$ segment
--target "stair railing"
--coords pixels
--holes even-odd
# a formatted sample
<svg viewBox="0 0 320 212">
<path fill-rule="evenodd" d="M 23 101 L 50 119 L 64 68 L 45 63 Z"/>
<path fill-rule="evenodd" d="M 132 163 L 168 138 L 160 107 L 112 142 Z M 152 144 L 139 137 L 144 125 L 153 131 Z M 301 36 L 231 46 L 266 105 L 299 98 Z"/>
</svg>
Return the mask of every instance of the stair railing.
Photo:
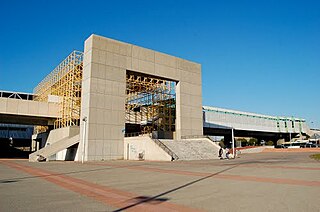
<svg viewBox="0 0 320 212">
<path fill-rule="evenodd" d="M 177 160 L 180 158 L 171 150 L 162 142 L 158 139 L 151 138 L 154 142 L 168 154 L 171 156 L 173 162 L 173 160 Z"/>
</svg>

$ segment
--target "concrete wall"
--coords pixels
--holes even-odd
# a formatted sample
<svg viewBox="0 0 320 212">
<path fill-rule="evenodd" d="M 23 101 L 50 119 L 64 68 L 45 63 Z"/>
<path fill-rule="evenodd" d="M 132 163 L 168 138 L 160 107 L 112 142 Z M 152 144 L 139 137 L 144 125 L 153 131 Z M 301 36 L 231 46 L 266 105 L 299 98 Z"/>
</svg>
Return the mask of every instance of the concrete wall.
<svg viewBox="0 0 320 212">
<path fill-rule="evenodd" d="M 129 160 L 139 160 L 139 154 L 142 154 L 144 160 L 165 161 L 171 161 L 171 156 L 169 155 L 162 149 L 149 137 L 145 136 L 140 136 L 142 137 L 137 137 L 125 138 L 124 141 L 124 159 Z"/>
<path fill-rule="evenodd" d="M 274 146 L 260 146 L 262 147 L 258 147 L 250 148 L 240 149 L 241 154 L 255 153 L 259 153 L 264 151 L 266 149 L 274 149 Z"/>
<path fill-rule="evenodd" d="M 68 137 L 72 137 L 78 134 L 79 134 L 80 128 L 77 126 L 70 126 L 72 127 L 67 127 L 51 130 L 48 137 L 46 144 L 50 144 L 48 145 L 55 143 L 55 142 L 63 139 Z"/>
<path fill-rule="evenodd" d="M 68 138 L 70 138 L 79 134 L 80 132 L 80 128 L 77 126 L 70 126 L 72 127 L 67 127 L 51 130 L 47 139 L 46 144 L 47 145 L 51 145 L 56 142 Z M 54 155 L 47 159 L 52 160 L 65 160 L 67 152 L 67 148 L 63 150 L 58 152 Z"/>
<path fill-rule="evenodd" d="M 126 70 L 130 70 L 161 77 L 165 77 L 177 81 L 176 96 L 177 101 L 176 106 L 176 135 L 179 140 L 182 136 L 195 135 L 202 135 L 203 131 L 202 114 L 201 71 L 201 65 L 196 63 L 165 54 L 130 44 L 95 35 L 91 35 L 85 42 L 84 55 L 84 67 L 83 74 L 81 115 L 88 118 L 85 137 L 86 143 L 86 160 L 117 159 L 123 159 L 123 130 L 125 127 L 125 85 Z M 81 126 L 81 133 L 84 133 L 82 121 Z"/>
<path fill-rule="evenodd" d="M 59 141 L 60 141 L 66 138 L 70 138 L 74 136 L 79 134 L 80 128 L 77 126 L 70 126 L 72 127 L 67 127 L 51 130 L 49 134 L 48 138 L 46 142 L 46 145 L 51 145 L 56 142 Z M 65 150 L 60 151 L 48 158 L 48 160 L 65 160 L 67 152 L 67 149 L 63 149 Z"/>
<path fill-rule="evenodd" d="M 59 117 L 59 105 L 56 103 L 52 103 L 42 102 L 27 100 L 16 99 L 6 98 L 0 98 L 0 119 L 2 123 L 15 124 L 20 123 L 18 124 L 35 125 L 53 125 L 55 120 L 55 119 Z"/>
<path fill-rule="evenodd" d="M 56 103 L 41 102 L 35 101 L 17 99 L 5 98 L 0 98 L 0 113 L 7 114 L 19 115 L 28 116 L 37 116 L 52 117 L 54 118 L 59 117 L 59 111 L 58 104 Z"/>
<path fill-rule="evenodd" d="M 73 127 L 58 128 L 60 129 L 51 130 L 47 139 L 46 144 L 43 148 L 29 155 L 29 161 L 33 162 L 37 161 L 37 155 L 41 155 L 49 160 L 65 160 L 67 152 L 69 151 L 64 150 L 68 148 L 79 142 L 80 138 L 79 136 L 79 132 L 80 128 L 77 126 L 71 126 Z M 75 155 L 76 153 L 76 149 L 72 150 L 72 154 Z"/>
</svg>

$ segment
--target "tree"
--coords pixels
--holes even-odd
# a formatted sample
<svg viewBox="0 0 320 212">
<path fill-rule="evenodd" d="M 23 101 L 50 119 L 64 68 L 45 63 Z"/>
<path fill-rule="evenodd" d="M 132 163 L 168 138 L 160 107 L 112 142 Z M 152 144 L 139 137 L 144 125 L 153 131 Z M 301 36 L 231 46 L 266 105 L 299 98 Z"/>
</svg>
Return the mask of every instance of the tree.
<svg viewBox="0 0 320 212">
<path fill-rule="evenodd" d="M 225 148 L 225 145 L 223 139 L 221 139 L 220 143 L 219 141 L 219 145 L 221 148 Z"/>
<path fill-rule="evenodd" d="M 259 139 L 254 138 L 250 138 L 250 140 L 248 142 L 248 146 L 255 146 L 257 144 L 258 140 Z"/>
<path fill-rule="evenodd" d="M 274 142 L 270 140 L 265 144 L 268 146 L 273 146 L 274 144 Z"/>
<path fill-rule="evenodd" d="M 248 143 L 246 139 L 244 138 L 236 138 L 236 144 L 239 148 L 241 142 L 241 147 L 243 147 L 247 146 L 247 142 Z"/>
</svg>

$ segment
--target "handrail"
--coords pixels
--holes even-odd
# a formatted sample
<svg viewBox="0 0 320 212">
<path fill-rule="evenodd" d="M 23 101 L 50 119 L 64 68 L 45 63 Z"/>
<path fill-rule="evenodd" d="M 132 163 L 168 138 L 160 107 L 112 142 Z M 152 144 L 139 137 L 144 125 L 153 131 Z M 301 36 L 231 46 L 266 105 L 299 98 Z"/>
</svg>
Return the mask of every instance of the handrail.
<svg viewBox="0 0 320 212">
<path fill-rule="evenodd" d="M 204 138 L 208 138 L 211 136 L 207 135 L 189 135 L 185 136 L 182 136 L 182 139 L 191 139 Z"/>
<path fill-rule="evenodd" d="M 206 138 L 210 140 L 215 143 L 219 141 L 212 140 L 214 139 L 210 138 L 212 137 L 208 135 L 193 135 L 191 136 L 183 136 L 182 139 L 197 139 Z"/>
<path fill-rule="evenodd" d="M 130 133 L 126 133 L 125 132 L 124 137 L 136 137 L 142 135 L 142 133 L 140 132 L 134 132 Z"/>
<path fill-rule="evenodd" d="M 151 138 L 155 143 L 167 153 L 172 157 L 172 162 L 173 160 L 177 160 L 180 158 L 171 150 L 162 142 L 158 139 Z"/>
</svg>

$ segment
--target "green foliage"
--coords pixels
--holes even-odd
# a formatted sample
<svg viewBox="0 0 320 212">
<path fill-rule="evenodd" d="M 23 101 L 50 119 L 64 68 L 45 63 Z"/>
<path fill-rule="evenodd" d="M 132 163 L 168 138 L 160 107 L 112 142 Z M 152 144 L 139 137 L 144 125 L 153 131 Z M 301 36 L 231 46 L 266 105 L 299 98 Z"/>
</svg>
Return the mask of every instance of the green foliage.
<svg viewBox="0 0 320 212">
<path fill-rule="evenodd" d="M 254 138 L 250 138 L 250 140 L 248 142 L 248 146 L 254 146 L 258 143 L 258 139 Z"/>
<path fill-rule="evenodd" d="M 219 145 L 220 147 L 225 148 L 225 145 L 222 139 L 219 143 Z"/>
<path fill-rule="evenodd" d="M 266 145 L 269 146 L 273 146 L 274 145 L 273 141 L 269 140 L 270 141 L 266 142 Z"/>
<path fill-rule="evenodd" d="M 236 140 L 237 146 L 240 146 L 240 141 L 241 143 L 241 147 L 243 147 L 247 146 L 248 142 L 245 138 L 237 138 Z"/>
</svg>

